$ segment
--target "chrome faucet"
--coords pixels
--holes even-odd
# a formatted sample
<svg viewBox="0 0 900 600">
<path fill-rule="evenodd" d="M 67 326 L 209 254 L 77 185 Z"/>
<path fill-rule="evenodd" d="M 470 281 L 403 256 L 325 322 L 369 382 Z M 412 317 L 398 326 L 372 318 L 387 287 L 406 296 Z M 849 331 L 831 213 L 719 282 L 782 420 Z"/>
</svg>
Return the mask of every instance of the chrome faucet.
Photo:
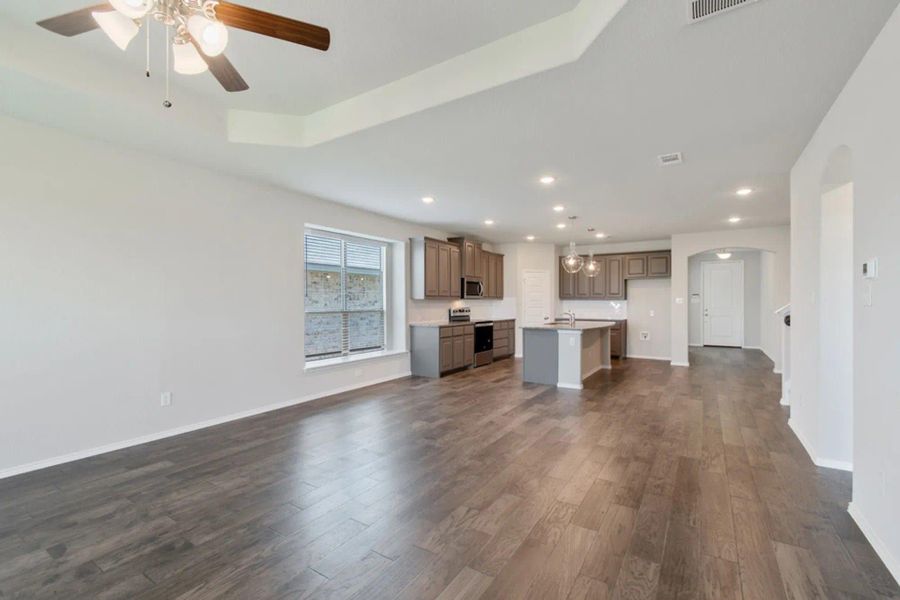
<svg viewBox="0 0 900 600">
<path fill-rule="evenodd" d="M 564 313 L 568 318 L 570 327 L 574 327 L 576 319 L 575 314 L 573 310 L 569 310 L 571 311 L 567 311 Z"/>
</svg>

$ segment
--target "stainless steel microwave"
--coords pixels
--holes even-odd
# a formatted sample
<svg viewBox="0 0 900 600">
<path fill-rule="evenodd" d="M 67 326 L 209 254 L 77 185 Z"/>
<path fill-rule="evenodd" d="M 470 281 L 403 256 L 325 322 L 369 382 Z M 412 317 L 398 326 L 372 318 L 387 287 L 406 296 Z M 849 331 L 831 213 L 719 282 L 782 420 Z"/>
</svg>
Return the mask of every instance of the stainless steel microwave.
<svg viewBox="0 0 900 600">
<path fill-rule="evenodd" d="M 484 297 L 484 284 L 480 278 L 462 278 L 462 284 L 461 289 L 463 298 L 479 298 Z"/>
</svg>

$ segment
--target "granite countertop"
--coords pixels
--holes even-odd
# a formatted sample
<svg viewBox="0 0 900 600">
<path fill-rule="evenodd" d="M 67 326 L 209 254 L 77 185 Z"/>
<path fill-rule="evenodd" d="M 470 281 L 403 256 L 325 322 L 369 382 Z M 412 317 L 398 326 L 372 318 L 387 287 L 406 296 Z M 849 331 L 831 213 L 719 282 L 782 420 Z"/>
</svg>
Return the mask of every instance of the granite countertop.
<svg viewBox="0 0 900 600">
<path fill-rule="evenodd" d="M 541 330 L 545 331 L 549 330 L 564 331 L 581 331 L 610 328 L 616 325 L 616 321 L 598 321 L 576 320 L 575 324 L 571 326 L 566 322 L 557 323 L 538 326 L 528 326 L 521 328 L 524 330 Z"/>
</svg>

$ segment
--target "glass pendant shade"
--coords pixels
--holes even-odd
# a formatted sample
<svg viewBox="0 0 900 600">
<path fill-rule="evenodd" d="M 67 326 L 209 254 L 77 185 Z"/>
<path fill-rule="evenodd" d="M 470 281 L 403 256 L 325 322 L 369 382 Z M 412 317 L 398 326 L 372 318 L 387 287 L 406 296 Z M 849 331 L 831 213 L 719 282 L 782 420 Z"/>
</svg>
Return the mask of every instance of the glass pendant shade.
<svg viewBox="0 0 900 600">
<path fill-rule="evenodd" d="M 188 29 L 191 35 L 197 42 L 200 46 L 204 54 L 210 57 L 218 56 L 224 51 L 228 43 L 228 29 L 220 22 L 211 20 L 201 15 L 193 15 L 188 21 Z"/>
<path fill-rule="evenodd" d="M 591 254 L 588 261 L 584 263 L 583 269 L 586 275 L 590 278 L 596 277 L 599 273 L 599 266 L 597 262 L 593 259 L 593 254 Z"/>
<path fill-rule="evenodd" d="M 584 264 L 584 259 L 577 254 L 575 244 L 573 241 L 570 245 L 570 253 L 564 257 L 562 261 L 562 266 L 567 273 L 574 274 L 580 271 Z"/>
<path fill-rule="evenodd" d="M 113 8 L 123 15 L 131 19 L 139 19 L 145 16 L 153 6 L 153 0 L 109 0 Z"/>
<path fill-rule="evenodd" d="M 139 28 L 133 19 L 129 18 L 118 12 L 111 11 L 109 12 L 92 12 L 92 16 L 100 27 L 115 44 L 122 50 L 126 50 L 132 39 L 138 34 Z"/>
<path fill-rule="evenodd" d="M 173 67 L 176 73 L 187 75 L 192 75 L 204 73 L 208 70 L 208 66 L 194 45 L 190 42 L 173 44 Z"/>
</svg>

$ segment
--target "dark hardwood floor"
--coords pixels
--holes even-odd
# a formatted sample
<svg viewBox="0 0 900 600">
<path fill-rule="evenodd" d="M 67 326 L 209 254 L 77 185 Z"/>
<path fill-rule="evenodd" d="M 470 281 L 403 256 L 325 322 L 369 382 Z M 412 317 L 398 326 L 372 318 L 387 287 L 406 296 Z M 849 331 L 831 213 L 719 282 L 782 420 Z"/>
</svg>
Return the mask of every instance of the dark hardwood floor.
<svg viewBox="0 0 900 600">
<path fill-rule="evenodd" d="M 673 599 L 900 598 L 900 590 L 845 511 L 851 493 L 849 474 L 815 468 L 786 424 L 787 411 L 779 406 L 779 380 L 761 352 L 704 348 L 691 353 L 691 370 L 633 358 L 595 376 L 583 393 L 520 383 L 519 363 L 509 360 L 441 380 L 407 379 L 26 475 L 0 481 L 0 598 L 398 598 Z"/>
</svg>

